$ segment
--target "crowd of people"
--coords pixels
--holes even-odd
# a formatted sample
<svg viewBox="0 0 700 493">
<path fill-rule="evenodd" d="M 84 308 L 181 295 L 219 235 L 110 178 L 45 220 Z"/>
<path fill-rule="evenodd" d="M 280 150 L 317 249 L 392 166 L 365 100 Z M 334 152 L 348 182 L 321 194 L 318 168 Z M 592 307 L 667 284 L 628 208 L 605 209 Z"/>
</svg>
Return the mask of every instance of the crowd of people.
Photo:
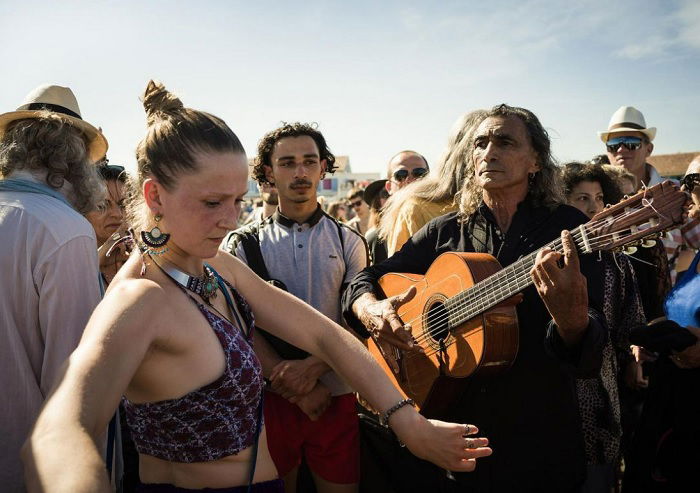
<svg viewBox="0 0 700 493">
<path fill-rule="evenodd" d="M 336 170 L 335 156 L 317 124 L 285 123 L 261 136 L 252 167 L 235 132 L 220 117 L 187 107 L 160 83 L 150 81 L 142 97 L 148 127 L 136 150 L 136 174 L 107 161 L 108 141 L 97 127 L 85 121 L 71 89 L 50 84 L 34 89 L 17 109 L 0 115 L 0 273 L 8 286 L 0 296 L 0 357 L 5 398 L 0 405 L 0 481 L 4 491 L 275 492 L 609 492 L 676 491 L 693 479 L 700 436 L 700 155 L 693 160 L 677 186 L 689 195 L 679 228 L 616 251 L 580 255 L 572 232 L 607 208 L 664 180 L 648 161 L 657 134 L 637 108 L 622 105 L 598 134 L 604 153 L 578 162 L 556 163 L 547 132 L 532 111 L 504 104 L 465 113 L 453 124 L 443 153 L 435 164 L 413 149 L 393 154 L 380 180 L 349 190 L 341 200 L 326 203 L 318 193 L 319 181 Z M 504 267 L 532 256 L 527 285 L 507 303 L 517 316 L 518 352 L 505 372 L 467 377 L 438 414 L 424 416 L 416 403 L 393 384 L 390 372 L 400 373 L 405 360 L 424 351 L 410 321 L 399 318 L 400 308 L 418 296 L 415 287 L 387 298 L 379 287 L 380 277 L 391 272 L 422 274 L 445 252 L 490 254 Z M 260 202 L 243 214 L 249 174 L 259 183 Z M 368 339 L 380 346 L 385 361 L 376 361 L 366 349 Z"/>
</svg>

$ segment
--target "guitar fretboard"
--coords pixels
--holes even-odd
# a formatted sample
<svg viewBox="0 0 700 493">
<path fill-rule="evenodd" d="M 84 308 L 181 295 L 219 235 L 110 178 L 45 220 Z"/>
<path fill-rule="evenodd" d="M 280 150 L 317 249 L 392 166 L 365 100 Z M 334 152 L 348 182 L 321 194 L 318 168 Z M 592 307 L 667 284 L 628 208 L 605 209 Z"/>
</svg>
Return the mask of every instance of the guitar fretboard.
<svg viewBox="0 0 700 493">
<path fill-rule="evenodd" d="M 448 322 L 451 329 L 481 314 L 525 289 L 533 283 L 530 273 L 539 250 L 536 250 L 496 273 L 470 287 L 445 301 L 445 305 L 449 318 Z M 577 227 L 575 230 L 571 231 L 573 239 L 579 252 L 589 252 L 593 249 L 584 231 Z M 560 237 L 544 246 L 561 254 L 564 248 Z"/>
</svg>

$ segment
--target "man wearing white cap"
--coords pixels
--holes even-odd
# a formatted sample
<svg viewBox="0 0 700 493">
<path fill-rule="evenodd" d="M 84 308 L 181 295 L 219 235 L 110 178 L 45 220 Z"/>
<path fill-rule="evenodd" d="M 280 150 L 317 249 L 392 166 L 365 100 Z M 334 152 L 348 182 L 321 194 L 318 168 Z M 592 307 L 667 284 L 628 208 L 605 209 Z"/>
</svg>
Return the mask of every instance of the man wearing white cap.
<svg viewBox="0 0 700 493">
<path fill-rule="evenodd" d="M 622 166 L 637 177 L 637 190 L 643 185 L 650 186 L 660 183 L 662 179 L 656 169 L 645 160 L 651 155 L 654 147 L 652 143 L 656 134 L 656 127 L 647 128 L 643 113 L 631 106 L 621 106 L 612 116 L 609 123 L 608 130 L 599 132 L 598 133 L 602 141 L 606 144 L 607 154 L 611 164 Z"/>
<path fill-rule="evenodd" d="M 100 299 L 95 232 L 82 214 L 94 209 L 104 196 L 94 162 L 103 159 L 108 144 L 98 129 L 83 120 L 76 100 L 70 88 L 46 85 L 34 90 L 16 111 L 0 114 L 0 277 L 4 285 L 0 293 L 0 381 L 3 397 L 0 401 L 0 489 L 6 493 L 24 492 L 23 475 L 19 452 L 65 360 L 77 345 L 90 315 Z"/>
</svg>

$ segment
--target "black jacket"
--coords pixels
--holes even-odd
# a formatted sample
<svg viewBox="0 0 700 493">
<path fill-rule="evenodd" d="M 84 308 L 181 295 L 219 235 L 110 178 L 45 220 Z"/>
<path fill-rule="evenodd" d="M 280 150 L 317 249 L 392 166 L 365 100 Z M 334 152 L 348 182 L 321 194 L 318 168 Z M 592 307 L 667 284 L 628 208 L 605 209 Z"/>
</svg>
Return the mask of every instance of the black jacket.
<svg viewBox="0 0 700 493">
<path fill-rule="evenodd" d="M 585 459 L 574 382 L 575 376 L 593 376 L 600 370 L 602 350 L 607 336 L 601 316 L 603 285 L 603 269 L 596 266 L 597 254 L 581 257 L 581 269 L 588 281 L 589 301 L 589 325 L 583 340 L 576 348 L 566 349 L 544 304 L 532 285 L 524 290 L 524 301 L 517 306 L 519 325 L 519 351 L 513 366 L 503 374 L 489 379 L 472 378 L 466 390 L 452 406 L 452 412 L 444 418 L 454 421 L 475 424 L 490 440 L 494 453 L 492 457 L 478 460 L 475 473 L 457 475 L 458 483 L 472 487 L 469 491 L 517 492 L 522 491 L 574 491 L 585 477 Z M 391 258 L 358 274 L 344 294 L 343 306 L 345 318 L 359 333 L 363 329 L 351 310 L 352 303 L 364 292 L 373 291 L 379 277 L 388 272 L 406 272 L 423 274 L 441 253 L 452 251 L 490 253 L 504 266 L 556 239 L 564 229 L 570 230 L 587 221 L 587 217 L 574 208 L 564 205 L 552 210 L 525 202 L 521 203 L 506 234 L 501 233 L 490 210 L 483 204 L 466 222 L 460 222 L 456 212 L 436 218 L 419 231 Z"/>
</svg>

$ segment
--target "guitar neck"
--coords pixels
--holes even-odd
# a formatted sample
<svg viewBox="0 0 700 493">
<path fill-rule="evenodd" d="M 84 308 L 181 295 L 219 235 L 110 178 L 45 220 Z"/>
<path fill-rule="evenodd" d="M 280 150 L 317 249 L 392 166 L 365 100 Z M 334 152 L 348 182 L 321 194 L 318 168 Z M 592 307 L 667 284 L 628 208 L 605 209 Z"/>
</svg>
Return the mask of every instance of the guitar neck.
<svg viewBox="0 0 700 493">
<path fill-rule="evenodd" d="M 479 282 L 467 289 L 448 299 L 445 303 L 448 313 L 450 327 L 455 327 L 483 313 L 527 288 L 533 283 L 530 273 L 539 250 L 536 250 L 498 272 Z M 570 231 L 579 253 L 588 253 L 597 250 L 588 235 L 584 224 Z M 543 247 L 563 254 L 562 238 L 558 238 Z"/>
</svg>

